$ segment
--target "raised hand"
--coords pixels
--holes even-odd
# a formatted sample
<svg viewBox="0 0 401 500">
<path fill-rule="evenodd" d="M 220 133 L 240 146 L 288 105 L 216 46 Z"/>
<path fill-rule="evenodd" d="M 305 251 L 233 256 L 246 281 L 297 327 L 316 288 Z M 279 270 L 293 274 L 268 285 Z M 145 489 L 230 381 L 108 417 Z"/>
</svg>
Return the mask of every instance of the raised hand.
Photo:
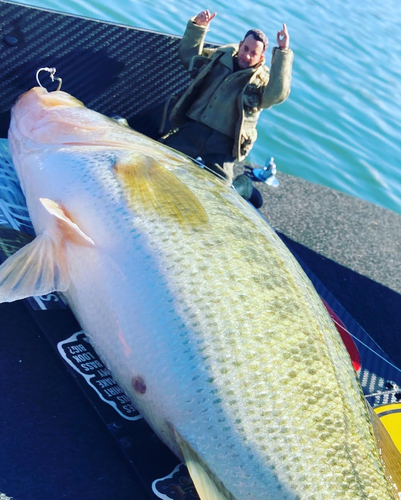
<svg viewBox="0 0 401 500">
<path fill-rule="evenodd" d="M 289 43 L 290 39 L 287 27 L 285 23 L 283 23 L 283 29 L 277 33 L 277 43 L 280 48 L 285 50 L 289 48 Z"/>
<path fill-rule="evenodd" d="M 209 10 L 205 10 L 201 12 L 195 17 L 194 23 L 200 26 L 207 26 L 216 15 L 216 13 L 210 14 Z"/>
</svg>

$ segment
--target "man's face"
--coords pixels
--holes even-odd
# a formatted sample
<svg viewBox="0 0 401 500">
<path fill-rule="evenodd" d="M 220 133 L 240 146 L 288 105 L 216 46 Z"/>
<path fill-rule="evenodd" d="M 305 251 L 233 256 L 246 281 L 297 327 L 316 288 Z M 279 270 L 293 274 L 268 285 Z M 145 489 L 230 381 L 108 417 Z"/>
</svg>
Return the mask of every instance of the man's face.
<svg viewBox="0 0 401 500">
<path fill-rule="evenodd" d="M 255 66 L 264 60 L 264 47 L 262 42 L 254 39 L 252 35 L 248 35 L 239 45 L 238 60 L 239 68 L 244 69 Z"/>
</svg>

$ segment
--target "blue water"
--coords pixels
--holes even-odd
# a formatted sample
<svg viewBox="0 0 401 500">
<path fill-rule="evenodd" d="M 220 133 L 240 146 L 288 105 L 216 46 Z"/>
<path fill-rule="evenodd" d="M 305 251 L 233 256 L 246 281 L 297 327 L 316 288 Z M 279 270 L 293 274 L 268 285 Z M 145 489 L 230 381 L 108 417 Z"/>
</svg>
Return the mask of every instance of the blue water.
<svg viewBox="0 0 401 500">
<path fill-rule="evenodd" d="M 207 38 L 210 42 L 227 43 L 239 41 L 250 26 L 264 29 L 274 47 L 276 34 L 283 22 L 287 23 L 295 56 L 292 91 L 287 102 L 262 113 L 258 128 L 259 138 L 249 158 L 254 163 L 263 163 L 267 157 L 274 156 L 279 170 L 344 192 L 401 213 L 401 151 L 399 138 L 401 134 L 400 106 L 401 98 L 401 4 L 400 0 L 350 2 L 346 0 L 314 0 L 275 2 L 270 0 L 246 1 L 212 0 L 208 4 L 187 0 L 113 0 L 112 5 L 106 0 L 30 0 L 23 3 L 59 11 L 177 35 L 182 34 L 188 18 L 205 8 L 217 13 Z"/>
</svg>

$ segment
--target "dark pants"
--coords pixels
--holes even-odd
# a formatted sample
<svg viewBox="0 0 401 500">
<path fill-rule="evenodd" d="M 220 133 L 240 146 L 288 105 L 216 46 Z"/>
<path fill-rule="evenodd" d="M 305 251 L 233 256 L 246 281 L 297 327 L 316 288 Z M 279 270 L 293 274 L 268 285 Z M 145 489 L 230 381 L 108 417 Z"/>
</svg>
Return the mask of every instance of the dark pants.
<svg viewBox="0 0 401 500">
<path fill-rule="evenodd" d="M 206 166 L 217 175 L 223 177 L 231 185 L 233 178 L 234 157 L 232 156 L 232 152 L 234 140 L 232 138 L 196 121 L 190 120 L 176 132 L 162 141 L 165 144 L 195 159 L 201 157 Z"/>
</svg>

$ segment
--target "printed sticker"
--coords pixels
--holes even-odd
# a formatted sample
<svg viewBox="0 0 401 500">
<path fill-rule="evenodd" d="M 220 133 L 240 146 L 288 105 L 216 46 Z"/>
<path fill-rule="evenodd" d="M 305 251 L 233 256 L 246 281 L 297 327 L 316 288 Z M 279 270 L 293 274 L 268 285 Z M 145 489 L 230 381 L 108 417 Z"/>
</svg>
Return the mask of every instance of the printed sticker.
<svg viewBox="0 0 401 500">
<path fill-rule="evenodd" d="M 195 499 L 200 500 L 190 476 L 188 470 L 184 464 L 179 464 L 173 471 L 171 474 L 163 478 L 155 480 L 152 484 L 152 490 L 157 497 L 163 500 L 191 500 Z"/>
<path fill-rule="evenodd" d="M 81 331 L 76 333 L 69 338 L 58 343 L 58 349 L 61 355 L 71 367 L 84 377 L 87 382 L 97 393 L 102 400 L 110 405 L 123 417 L 128 420 L 134 421 L 142 418 L 138 411 L 135 409 L 130 400 L 117 383 L 109 371 L 99 358 L 93 347 L 88 340 L 84 332 Z"/>
</svg>

